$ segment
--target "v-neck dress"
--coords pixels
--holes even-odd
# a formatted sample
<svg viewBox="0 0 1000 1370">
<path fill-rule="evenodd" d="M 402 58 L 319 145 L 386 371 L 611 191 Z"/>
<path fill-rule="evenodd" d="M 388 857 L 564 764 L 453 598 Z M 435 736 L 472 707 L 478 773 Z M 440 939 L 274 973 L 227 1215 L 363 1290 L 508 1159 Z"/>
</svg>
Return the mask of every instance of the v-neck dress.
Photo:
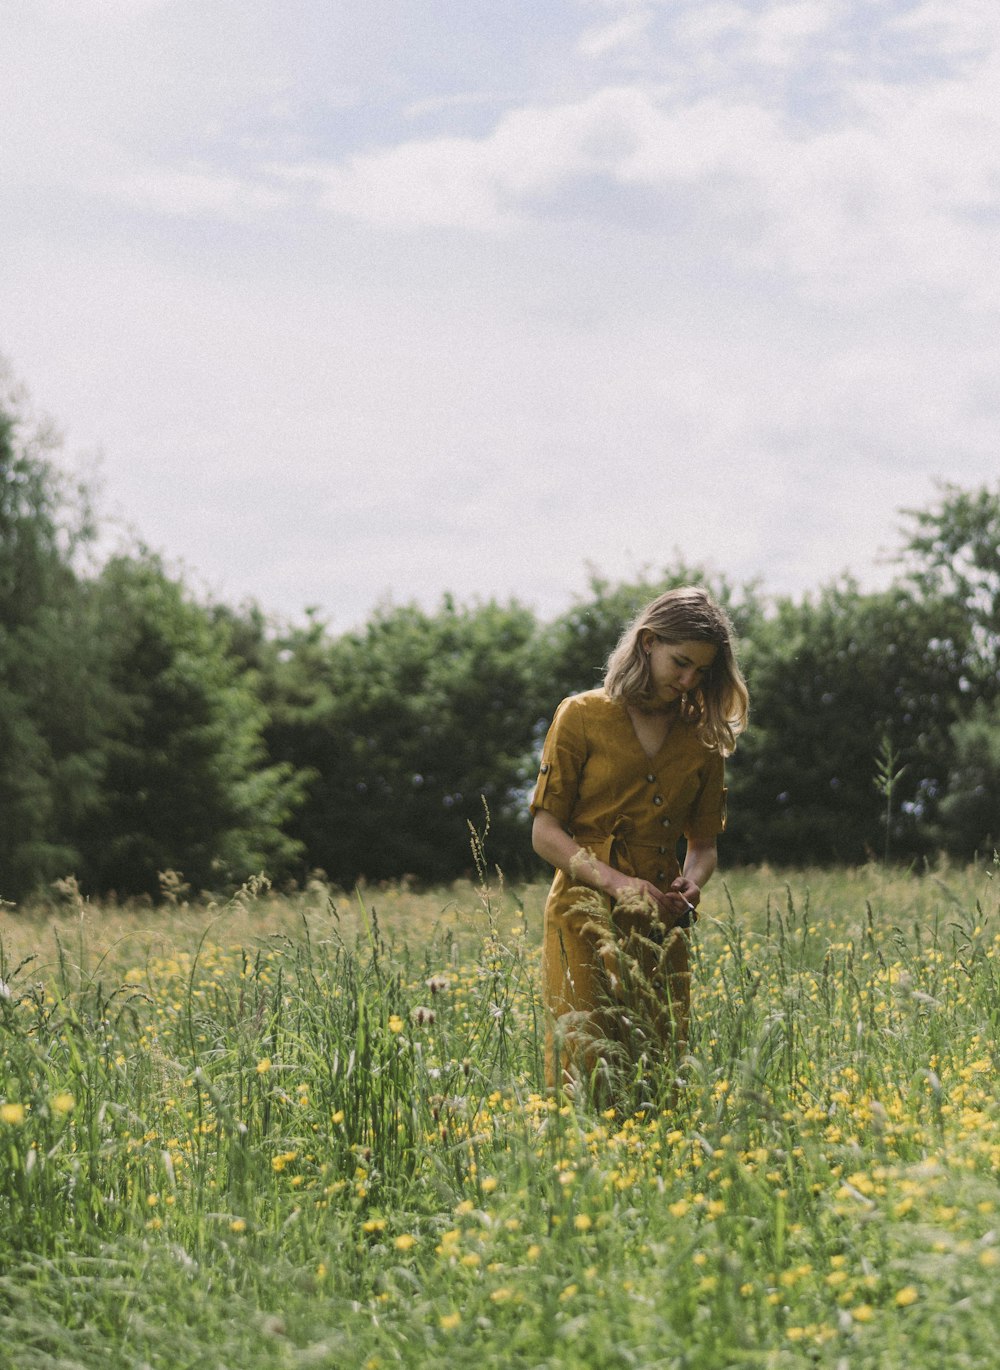
<svg viewBox="0 0 1000 1370">
<path fill-rule="evenodd" d="M 655 757 L 649 757 L 640 742 L 625 705 L 599 689 L 568 697 L 558 707 L 544 743 L 538 778 L 531 802 L 532 815 L 541 809 L 551 812 L 581 846 L 615 868 L 666 889 L 680 871 L 678 847 L 681 838 L 710 841 L 725 828 L 726 811 L 723 756 L 702 743 L 694 723 L 678 715 Z M 594 931 L 595 901 L 603 900 L 608 926 L 616 922 L 610 901 L 575 883 L 567 873 L 557 869 L 545 904 L 543 962 L 544 996 L 555 1017 L 571 1012 L 598 1020 L 607 992 L 599 940 Z M 675 936 L 662 951 L 657 969 L 665 998 L 673 1001 L 660 1035 L 675 1042 L 686 1036 L 689 984 L 686 938 Z M 590 1068 L 600 1049 L 583 1045 L 583 1064 Z M 548 1054 L 550 1082 L 554 1084 L 551 1037 Z M 591 1034 L 595 1039 L 608 1031 L 606 1023 Z"/>
<path fill-rule="evenodd" d="M 539 808 L 551 812 L 581 845 L 616 868 L 665 888 L 679 873 L 677 847 L 681 838 L 709 841 L 725 828 L 724 762 L 721 754 L 708 748 L 699 737 L 694 723 L 678 716 L 656 755 L 650 759 L 640 743 L 625 705 L 599 689 L 566 698 L 558 707 L 544 743 L 538 779 L 530 805 L 533 815 Z M 555 913 L 564 910 L 572 886 L 568 876 L 557 870 L 549 899 Z"/>
</svg>

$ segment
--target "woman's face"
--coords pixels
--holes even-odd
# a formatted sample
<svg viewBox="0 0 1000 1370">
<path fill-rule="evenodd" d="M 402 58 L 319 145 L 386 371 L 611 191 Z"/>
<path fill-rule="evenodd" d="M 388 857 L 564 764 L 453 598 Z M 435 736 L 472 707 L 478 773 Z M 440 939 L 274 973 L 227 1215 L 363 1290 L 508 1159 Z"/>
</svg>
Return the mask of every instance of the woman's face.
<svg viewBox="0 0 1000 1370">
<path fill-rule="evenodd" d="M 647 631 L 643 636 L 642 645 L 648 656 L 651 680 L 657 701 L 662 705 L 673 704 L 684 694 L 697 688 L 715 660 L 718 649 L 714 644 L 701 641 L 666 642 Z"/>
</svg>

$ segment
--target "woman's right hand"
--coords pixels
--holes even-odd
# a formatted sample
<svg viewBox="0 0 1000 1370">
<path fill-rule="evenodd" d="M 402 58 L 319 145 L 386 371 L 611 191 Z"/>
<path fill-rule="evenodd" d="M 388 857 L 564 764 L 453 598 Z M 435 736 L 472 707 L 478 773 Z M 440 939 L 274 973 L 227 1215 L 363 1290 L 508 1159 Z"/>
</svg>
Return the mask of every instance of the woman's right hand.
<svg viewBox="0 0 1000 1370">
<path fill-rule="evenodd" d="M 542 808 L 535 813 L 532 830 L 532 839 L 535 852 L 556 867 L 565 871 L 575 883 L 586 885 L 607 895 L 615 903 L 625 902 L 648 907 L 650 913 L 661 917 L 670 913 L 670 903 L 665 893 L 650 882 L 624 873 L 596 857 L 592 852 L 578 844 L 562 826 L 558 819 Z"/>
<path fill-rule="evenodd" d="M 669 911 L 666 895 L 652 883 L 634 876 L 629 876 L 608 866 L 610 878 L 605 887 L 606 891 L 615 903 L 623 903 L 641 907 L 647 905 L 651 914 L 661 915 Z"/>
</svg>

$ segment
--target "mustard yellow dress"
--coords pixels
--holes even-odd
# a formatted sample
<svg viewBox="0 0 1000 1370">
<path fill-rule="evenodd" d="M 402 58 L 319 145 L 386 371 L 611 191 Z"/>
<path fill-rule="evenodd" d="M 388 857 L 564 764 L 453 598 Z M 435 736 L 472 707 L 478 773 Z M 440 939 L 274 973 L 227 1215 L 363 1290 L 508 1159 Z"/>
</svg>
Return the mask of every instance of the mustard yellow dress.
<svg viewBox="0 0 1000 1370">
<path fill-rule="evenodd" d="M 531 811 L 550 811 L 583 848 L 620 871 L 644 879 L 665 890 L 680 872 L 678 845 L 681 838 L 711 842 L 726 826 L 723 755 L 703 744 L 694 721 L 679 714 L 658 753 L 650 759 L 639 741 L 624 703 L 597 689 L 567 698 L 559 705 L 545 740 Z M 643 1002 L 658 1047 L 676 1050 L 686 1041 L 690 996 L 688 937 L 679 929 L 659 927 L 649 914 L 612 906 L 611 900 L 557 870 L 545 905 L 543 945 L 543 995 L 553 1021 L 563 1030 L 548 1033 L 547 1069 L 551 1085 L 558 1073 L 582 1069 L 590 1073 L 625 1028 L 634 1028 Z"/>
</svg>

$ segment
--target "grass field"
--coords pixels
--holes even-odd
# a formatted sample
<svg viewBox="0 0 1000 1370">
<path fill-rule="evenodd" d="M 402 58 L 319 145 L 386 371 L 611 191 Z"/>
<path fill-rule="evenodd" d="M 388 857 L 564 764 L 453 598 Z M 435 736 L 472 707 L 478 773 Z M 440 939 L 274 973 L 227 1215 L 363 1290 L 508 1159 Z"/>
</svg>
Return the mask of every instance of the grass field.
<svg viewBox="0 0 1000 1370">
<path fill-rule="evenodd" d="M 68 895 L 62 910 L 0 916 L 0 1366 L 113 1368 L 482 1366 L 541 1367 L 994 1367 L 1000 1357 L 1000 1105 L 997 1088 L 1000 993 L 1000 869 L 887 873 L 874 866 L 859 871 L 784 873 L 764 870 L 716 877 L 695 935 L 694 1028 L 686 1060 L 643 1083 L 625 1081 L 619 1106 L 596 1111 L 547 1098 L 541 1082 L 542 1013 L 535 997 L 543 888 L 463 885 L 427 894 L 392 888 L 348 896 L 316 886 L 293 899 L 248 890 L 226 907 L 94 908 Z"/>
</svg>

